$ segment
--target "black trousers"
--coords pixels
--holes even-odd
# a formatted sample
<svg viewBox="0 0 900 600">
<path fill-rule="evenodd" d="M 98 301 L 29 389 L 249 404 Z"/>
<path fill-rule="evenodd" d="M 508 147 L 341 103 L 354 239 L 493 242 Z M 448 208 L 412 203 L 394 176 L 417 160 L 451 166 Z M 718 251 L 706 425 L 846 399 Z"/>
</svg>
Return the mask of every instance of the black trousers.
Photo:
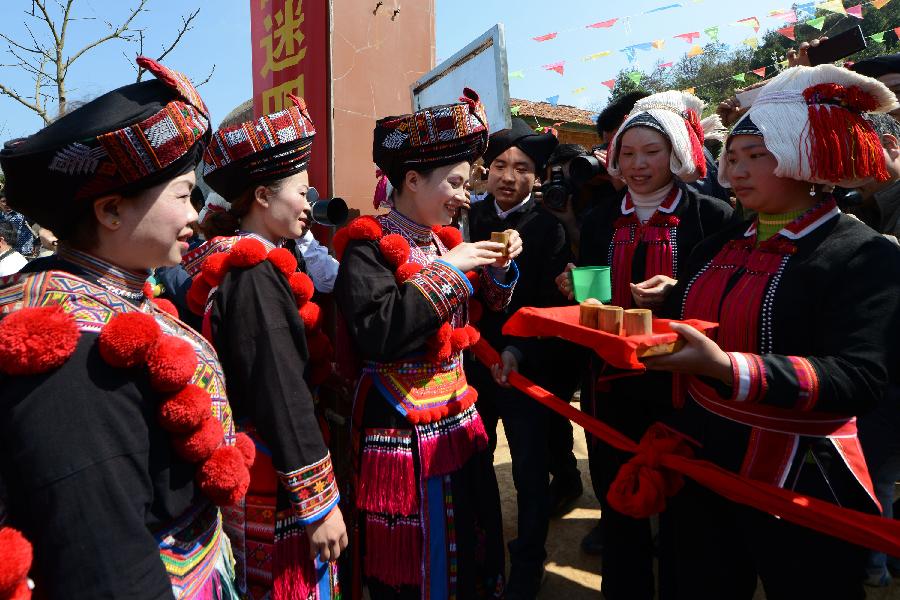
<svg viewBox="0 0 900 600">
<path fill-rule="evenodd" d="M 767 600 L 861 600 L 865 597 L 862 576 L 867 550 L 793 524 L 757 510 L 725 500 L 689 480 L 683 489 L 669 501 L 660 521 L 660 600 L 750 600 L 754 596 L 758 577 L 762 582 Z"/>
</svg>

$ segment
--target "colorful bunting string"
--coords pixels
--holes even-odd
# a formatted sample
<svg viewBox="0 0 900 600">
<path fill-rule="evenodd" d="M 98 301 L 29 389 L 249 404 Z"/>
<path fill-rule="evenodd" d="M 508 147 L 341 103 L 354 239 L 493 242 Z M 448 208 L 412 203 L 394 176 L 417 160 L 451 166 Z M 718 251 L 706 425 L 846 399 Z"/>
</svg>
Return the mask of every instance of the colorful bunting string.
<svg viewBox="0 0 900 600">
<path fill-rule="evenodd" d="M 757 17 L 752 17 L 738 20 L 735 24 L 737 25 L 748 26 L 754 28 L 754 31 L 758 33 L 760 28 L 760 23 Z"/>
</svg>

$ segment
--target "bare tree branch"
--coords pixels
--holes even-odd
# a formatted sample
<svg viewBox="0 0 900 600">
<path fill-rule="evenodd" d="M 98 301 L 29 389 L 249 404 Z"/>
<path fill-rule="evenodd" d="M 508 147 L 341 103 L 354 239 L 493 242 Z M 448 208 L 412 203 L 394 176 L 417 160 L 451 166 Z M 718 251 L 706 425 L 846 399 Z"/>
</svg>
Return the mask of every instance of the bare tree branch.
<svg viewBox="0 0 900 600">
<path fill-rule="evenodd" d="M 185 34 L 192 29 L 191 23 L 198 15 L 200 11 L 200 8 L 198 8 L 186 18 L 182 15 L 182 24 L 174 40 L 156 59 L 157 62 L 162 62 L 165 57 L 175 48 Z M 141 54 L 143 51 L 143 32 L 140 30 Z M 143 73 L 143 69 L 139 69 L 137 81 L 141 81 Z"/>
<path fill-rule="evenodd" d="M 130 14 L 123 24 L 110 34 L 88 44 L 65 61 L 63 69 L 63 73 L 79 58 L 86 52 L 95 47 L 103 43 L 113 39 L 122 39 L 122 35 L 128 28 L 135 17 L 142 11 L 148 0 L 140 0 L 139 5 Z M 67 23 L 69 9 L 74 0 L 68 0 L 65 21 L 63 26 L 64 30 Z"/>
<path fill-rule="evenodd" d="M 0 94 L 7 96 L 14 100 L 15 100 L 36 113 L 43 119 L 45 124 L 49 123 L 50 119 L 48 118 L 47 113 L 36 104 L 29 102 L 13 90 L 0 83 Z"/>
<path fill-rule="evenodd" d="M 206 78 L 202 81 L 194 86 L 196 87 L 197 89 L 210 81 L 214 73 L 216 68 L 216 64 L 214 63 L 210 72 Z"/>
</svg>

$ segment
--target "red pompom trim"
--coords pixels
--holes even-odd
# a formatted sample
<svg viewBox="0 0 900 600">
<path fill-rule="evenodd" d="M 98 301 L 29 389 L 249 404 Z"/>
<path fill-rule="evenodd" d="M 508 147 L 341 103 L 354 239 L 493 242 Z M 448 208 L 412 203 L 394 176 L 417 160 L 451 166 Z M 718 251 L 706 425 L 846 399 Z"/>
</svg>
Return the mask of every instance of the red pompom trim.
<svg viewBox="0 0 900 600">
<path fill-rule="evenodd" d="M 177 308 L 174 303 L 167 299 L 163 298 L 154 298 L 152 301 L 156 308 L 166 313 L 175 318 L 179 318 L 179 314 Z"/>
<path fill-rule="evenodd" d="M 457 328 L 452 331 L 450 340 L 452 352 L 456 353 L 466 349 L 469 345 L 469 336 L 467 331 L 463 328 Z"/>
<path fill-rule="evenodd" d="M 327 335 L 320 331 L 307 335 L 307 344 L 309 356 L 311 362 L 328 361 L 333 357 L 333 347 Z"/>
<path fill-rule="evenodd" d="M 398 234 L 388 234 L 382 238 L 379 242 L 381 252 L 391 266 L 395 269 L 409 260 L 411 251 L 410 245 L 404 237 Z"/>
<path fill-rule="evenodd" d="M 472 286 L 474 292 L 476 293 L 479 291 L 481 284 L 481 279 L 479 273 L 475 271 L 469 271 L 465 273 L 467 279 Z"/>
<path fill-rule="evenodd" d="M 235 441 L 235 446 L 241 453 L 244 459 L 244 464 L 249 470 L 255 462 L 256 450 L 255 444 L 251 438 L 245 433 L 237 433 Z"/>
<path fill-rule="evenodd" d="M 452 249 L 464 241 L 463 240 L 462 234 L 459 229 L 451 226 L 444 226 L 437 233 L 438 237 L 448 249 Z"/>
<path fill-rule="evenodd" d="M 162 331 L 152 315 L 140 312 L 118 313 L 102 328 L 98 340 L 98 346 L 101 357 L 110 365 L 117 368 L 131 368 L 144 363 L 149 351 L 157 342 L 162 335 Z"/>
<path fill-rule="evenodd" d="M 222 424 L 209 412 L 206 418 L 202 421 L 198 429 L 184 436 L 174 437 L 173 442 L 176 451 L 183 459 L 196 463 L 206 460 L 224 441 L 224 433 Z"/>
<path fill-rule="evenodd" d="M 151 384 L 157 391 L 170 392 L 177 391 L 189 383 L 196 369 L 198 361 L 194 348 L 186 340 L 170 335 L 162 335 L 147 354 L 147 366 L 149 371 Z"/>
<path fill-rule="evenodd" d="M 212 412 L 210 395 L 203 389 L 195 385 L 188 385 L 164 401 L 160 406 L 159 413 L 159 420 L 162 427 L 170 432 L 186 433 L 196 430 Z"/>
<path fill-rule="evenodd" d="M 290 287 L 294 295 L 295 300 L 298 306 L 302 306 L 309 302 L 313 296 L 315 291 L 314 282 L 307 274 L 299 272 L 294 272 L 289 276 L 288 281 Z"/>
<path fill-rule="evenodd" d="M 443 362 L 449 360 L 453 352 L 451 341 L 453 330 L 451 324 L 444 322 L 438 330 L 428 341 L 428 345 L 431 351 L 432 358 L 438 362 Z"/>
<path fill-rule="evenodd" d="M 474 346 L 480 341 L 481 335 L 479 331 L 474 327 L 470 325 L 467 325 L 463 328 L 467 334 L 469 340 L 468 345 L 470 347 Z"/>
<path fill-rule="evenodd" d="M 220 506 L 230 506 L 236 504 L 246 493 L 249 487 L 250 477 L 248 470 L 245 464 L 245 456 L 239 449 L 233 446 L 222 446 L 214 451 L 209 459 L 204 462 L 197 474 L 197 481 L 202 491 L 216 504 Z"/>
<path fill-rule="evenodd" d="M 28 573 L 33 562 L 33 549 L 31 543 L 17 530 L 10 527 L 2 527 L 0 531 L 0 548 L 2 548 L 3 559 L 0 563 L 0 598 L 26 598 L 30 596 L 17 596 L 22 593 L 21 586 L 25 583 L 25 590 L 28 591 L 27 582 Z"/>
<path fill-rule="evenodd" d="M 469 303 L 468 309 L 469 313 L 469 322 L 474 323 L 478 323 L 481 319 L 483 315 L 484 310 L 483 305 L 479 300 L 474 298 L 470 298 Z"/>
<path fill-rule="evenodd" d="M 307 332 L 313 332 L 317 330 L 320 325 L 321 317 L 321 310 L 318 304 L 312 302 L 308 302 L 299 309 L 299 313 Z"/>
<path fill-rule="evenodd" d="M 374 241 L 380 239 L 383 235 L 383 231 L 381 225 L 374 217 L 368 216 L 361 216 L 350 223 L 347 227 L 349 238 L 356 240 L 365 240 Z"/>
<path fill-rule="evenodd" d="M 205 311 L 207 302 L 211 288 L 205 277 L 198 277 L 193 279 L 191 286 L 186 295 L 186 302 L 189 310 L 196 315 L 203 315 Z"/>
<path fill-rule="evenodd" d="M 75 352 L 80 333 L 76 320 L 56 306 L 34 308 L 24 308 L 8 315 L 0 321 L 0 372 L 10 375 L 27 375 L 43 373 L 59 367 Z"/>
<path fill-rule="evenodd" d="M 413 276 L 422 270 L 423 266 L 417 263 L 408 262 L 401 265 L 396 269 L 395 277 L 399 285 L 404 283 Z"/>
<path fill-rule="evenodd" d="M 337 260 L 340 261 L 343 257 L 346 247 L 350 240 L 349 229 L 345 227 L 338 230 L 335 234 L 332 240 L 332 244 Z"/>
<path fill-rule="evenodd" d="M 267 260 L 273 264 L 285 277 L 290 277 L 297 269 L 298 263 L 296 258 L 287 248 L 275 248 L 268 253 Z"/>
<path fill-rule="evenodd" d="M 268 253 L 263 243 L 255 238 L 249 237 L 245 237 L 235 243 L 228 254 L 228 261 L 231 266 L 241 268 L 245 268 L 254 266 L 266 259 Z"/>
<path fill-rule="evenodd" d="M 219 285 L 227 272 L 229 268 L 229 264 L 228 260 L 229 254 L 224 252 L 218 252 L 206 258 L 201 267 L 201 273 L 203 278 L 210 287 L 214 287 Z"/>
</svg>

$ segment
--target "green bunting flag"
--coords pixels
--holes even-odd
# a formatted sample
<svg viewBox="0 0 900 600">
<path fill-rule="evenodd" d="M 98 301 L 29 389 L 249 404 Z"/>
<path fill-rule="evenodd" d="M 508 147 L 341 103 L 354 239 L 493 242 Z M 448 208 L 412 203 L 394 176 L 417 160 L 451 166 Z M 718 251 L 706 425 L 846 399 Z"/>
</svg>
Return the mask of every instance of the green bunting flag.
<svg viewBox="0 0 900 600">
<path fill-rule="evenodd" d="M 640 83 L 643 74 L 639 71 L 633 71 L 627 74 L 628 79 L 636 85 Z"/>
<path fill-rule="evenodd" d="M 741 82 L 745 82 L 745 73 L 739 73 L 741 74 L 733 75 L 733 79 L 736 81 Z"/>
<path fill-rule="evenodd" d="M 711 41 L 718 41 L 719 30 L 719 26 L 714 26 L 708 28 L 703 31 L 709 37 Z"/>
<path fill-rule="evenodd" d="M 883 43 L 884 41 L 884 36 L 886 32 L 880 32 L 869 36 L 869 38 L 878 43 Z"/>
<path fill-rule="evenodd" d="M 821 31 L 825 22 L 825 17 L 820 17 L 812 19 L 806 21 L 807 25 Z"/>
<path fill-rule="evenodd" d="M 510 112 L 512 116 L 519 116 L 519 112 L 521 108 L 521 106 L 520 105 L 516 105 L 510 108 Z"/>
<path fill-rule="evenodd" d="M 509 73 L 508 77 L 510 78 L 508 79 L 521 79 L 525 78 L 524 72 L 521 70 L 516 70 L 518 71 L 513 71 Z"/>
</svg>

